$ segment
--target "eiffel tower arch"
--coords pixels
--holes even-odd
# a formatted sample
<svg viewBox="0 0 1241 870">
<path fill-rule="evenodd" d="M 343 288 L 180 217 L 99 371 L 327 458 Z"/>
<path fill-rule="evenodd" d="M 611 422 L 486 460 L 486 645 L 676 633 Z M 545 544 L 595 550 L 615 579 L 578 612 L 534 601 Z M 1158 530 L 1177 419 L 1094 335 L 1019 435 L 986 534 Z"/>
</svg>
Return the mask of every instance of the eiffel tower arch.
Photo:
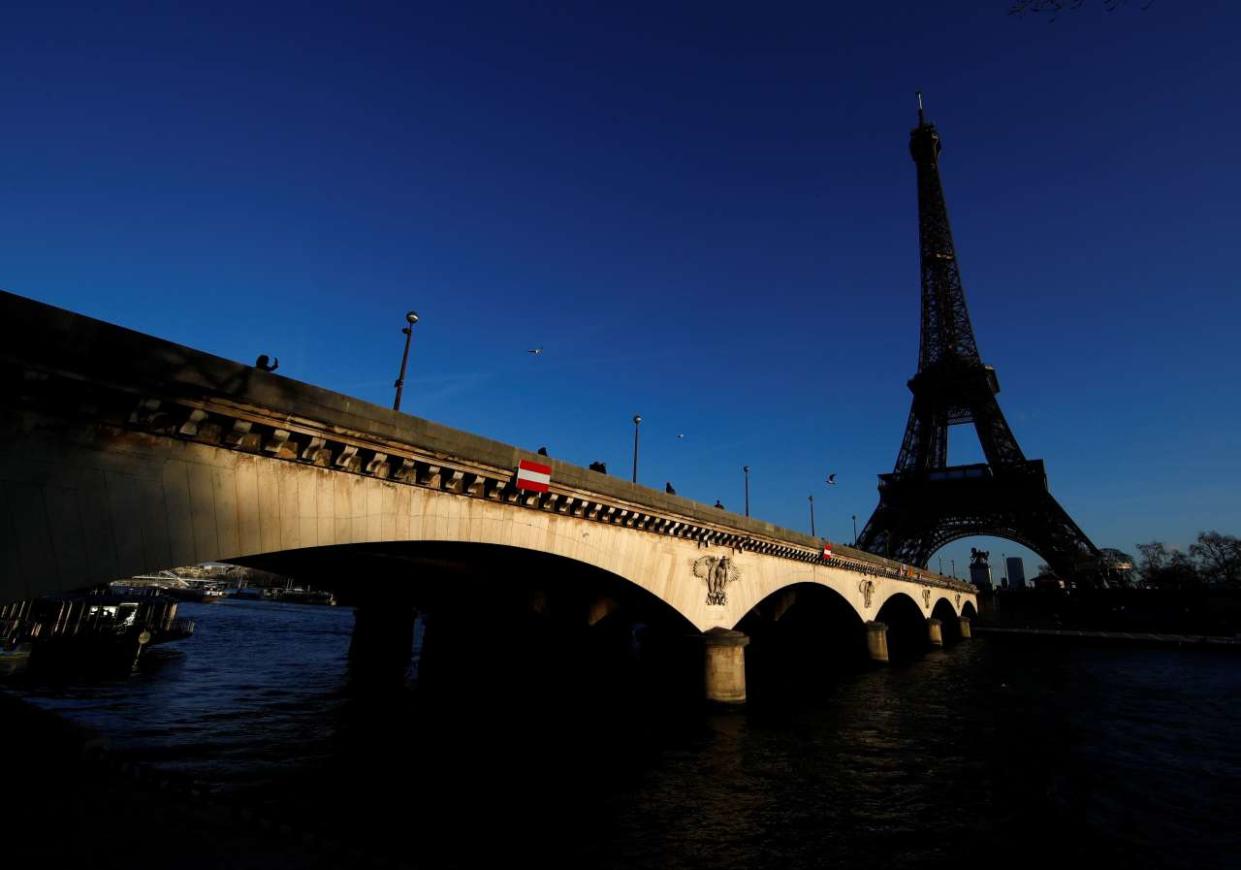
<svg viewBox="0 0 1241 870">
<path fill-rule="evenodd" d="M 1084 579 L 1093 573 L 1100 552 L 1050 493 L 1042 460 L 1026 459 L 995 398 L 1000 389 L 994 369 L 982 362 L 968 313 L 938 168 L 941 141 L 934 125 L 926 122 L 919 94 L 919 124 L 911 133 L 910 151 L 917 168 L 921 273 L 921 332 L 918 371 L 908 384 L 914 398 L 894 471 L 880 475 L 879 504 L 858 539 L 860 549 L 925 567 L 934 551 L 955 539 L 982 535 L 1008 538 L 1038 553 L 1061 576 Z M 985 463 L 955 466 L 947 465 L 950 426 L 973 424 L 985 457 Z"/>
</svg>

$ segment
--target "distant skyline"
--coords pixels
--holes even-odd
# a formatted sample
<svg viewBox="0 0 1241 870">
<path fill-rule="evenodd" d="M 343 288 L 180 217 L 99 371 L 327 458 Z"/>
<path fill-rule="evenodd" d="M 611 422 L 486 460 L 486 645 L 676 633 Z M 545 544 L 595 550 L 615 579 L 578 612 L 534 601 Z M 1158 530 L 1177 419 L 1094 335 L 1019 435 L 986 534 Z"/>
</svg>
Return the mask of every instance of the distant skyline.
<svg viewBox="0 0 1241 870">
<path fill-rule="evenodd" d="M 814 494 L 817 532 L 849 544 L 877 505 L 876 476 L 893 468 L 917 362 L 919 302 L 915 176 L 906 147 L 920 89 L 945 145 L 940 165 L 980 354 L 1000 377 L 1000 403 L 1026 455 L 1046 461 L 1052 493 L 1097 545 L 1130 551 L 1153 538 L 1184 549 L 1201 529 L 1241 534 L 1237 331 L 1241 294 L 1233 253 L 1241 233 L 1241 122 L 1234 110 L 1241 8 L 1223 2 L 1087 5 L 1056 17 L 1010 15 L 1001 1 L 881 7 L 707 5 L 603 7 L 217 6 L 191 10 L 132 5 L 34 7 L 7 11 L 1 35 L 0 288 L 250 364 L 259 354 L 280 357 L 279 373 L 391 407 L 406 310 L 419 311 L 401 410 L 585 466 L 598 459 L 628 479 L 635 412 L 642 414 L 641 483 L 743 512 L 743 465 L 750 465 L 751 515 L 809 532 L 808 495 Z M 1041 559 L 1010 542 L 972 539 L 949 544 L 940 554 L 966 576 L 970 545 L 991 550 L 997 579 L 1000 553 L 1024 556 L 1029 577 Z M 956 428 L 951 462 L 981 458 L 973 431 Z"/>
</svg>

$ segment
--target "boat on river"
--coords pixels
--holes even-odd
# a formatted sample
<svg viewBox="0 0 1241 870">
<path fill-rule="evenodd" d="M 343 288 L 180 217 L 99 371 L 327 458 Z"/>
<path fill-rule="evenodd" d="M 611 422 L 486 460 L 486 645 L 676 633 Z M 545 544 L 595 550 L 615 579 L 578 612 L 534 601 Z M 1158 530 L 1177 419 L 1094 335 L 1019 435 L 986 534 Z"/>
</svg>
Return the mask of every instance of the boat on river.
<svg viewBox="0 0 1241 870">
<path fill-rule="evenodd" d="M 335 606 L 336 602 L 334 595 L 327 591 L 303 588 L 276 589 L 275 600 L 290 603 Z"/>
<path fill-rule="evenodd" d="M 5 645 L 18 651 L 24 644 L 29 651 L 29 664 L 32 669 L 111 671 L 132 669 L 146 647 L 181 640 L 192 636 L 195 627 L 194 620 L 177 617 L 178 601 L 148 589 L 136 590 L 141 594 L 126 594 L 124 590 L 110 589 L 105 593 L 47 597 L 6 606 L 0 614 L 5 631 Z"/>
</svg>

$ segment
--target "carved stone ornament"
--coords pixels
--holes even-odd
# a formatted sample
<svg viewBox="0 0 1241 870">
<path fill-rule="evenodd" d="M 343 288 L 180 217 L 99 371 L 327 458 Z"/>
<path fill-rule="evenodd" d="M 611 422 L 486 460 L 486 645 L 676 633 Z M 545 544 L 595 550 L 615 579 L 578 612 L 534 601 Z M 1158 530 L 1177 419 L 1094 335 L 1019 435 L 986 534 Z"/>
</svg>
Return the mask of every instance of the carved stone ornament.
<svg viewBox="0 0 1241 870">
<path fill-rule="evenodd" d="M 739 579 L 741 572 L 730 557 L 703 556 L 695 561 L 693 567 L 694 574 L 705 581 L 707 588 L 706 604 L 721 606 L 726 605 L 726 585 Z"/>
<path fill-rule="evenodd" d="M 862 594 L 864 599 L 864 608 L 870 608 L 872 603 L 872 598 L 875 584 L 873 580 L 866 579 L 859 582 L 859 590 Z"/>
<path fill-rule="evenodd" d="M 931 591 L 929 587 L 924 587 L 921 591 L 924 604 L 924 609 L 928 609 L 930 606 Z"/>
<path fill-rule="evenodd" d="M 961 593 L 955 593 L 955 603 L 958 609 L 960 608 L 961 600 Z"/>
</svg>

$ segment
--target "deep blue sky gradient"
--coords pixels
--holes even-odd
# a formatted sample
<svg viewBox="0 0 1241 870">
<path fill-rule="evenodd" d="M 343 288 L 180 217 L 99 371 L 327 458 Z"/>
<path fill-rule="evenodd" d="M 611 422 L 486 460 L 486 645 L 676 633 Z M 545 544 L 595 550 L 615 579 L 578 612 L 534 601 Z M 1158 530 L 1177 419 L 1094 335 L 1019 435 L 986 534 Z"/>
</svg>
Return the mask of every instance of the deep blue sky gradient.
<svg viewBox="0 0 1241 870">
<path fill-rule="evenodd" d="M 389 405 L 406 308 L 420 311 L 404 410 L 582 464 L 598 459 L 628 476 L 634 411 L 643 413 L 641 481 L 740 510 L 743 464 L 752 465 L 752 513 L 793 528 L 807 528 L 807 495 L 815 493 L 819 531 L 846 543 L 876 505 L 875 474 L 891 469 L 903 430 L 917 353 L 919 302 L 914 171 L 906 149 L 917 87 L 944 139 L 942 170 L 978 344 L 1002 381 L 1001 403 L 1027 455 L 1047 461 L 1053 492 L 1099 545 L 1129 549 L 1153 537 L 1184 547 L 1201 528 L 1241 534 L 1238 381 L 1241 83 L 1241 6 L 1216 0 L 1103 10 L 1099 1 L 1057 18 L 1007 16 L 1005 0 L 925 4 L 594 4 L 433 7 L 214 4 L 197 12 L 171 4 L 6 7 L 0 40 L 0 287 L 247 363 L 262 352 L 280 356 L 282 374 Z M 980 456 L 973 433 L 957 428 L 953 462 Z M 945 548 L 963 570 L 970 541 Z"/>
</svg>

